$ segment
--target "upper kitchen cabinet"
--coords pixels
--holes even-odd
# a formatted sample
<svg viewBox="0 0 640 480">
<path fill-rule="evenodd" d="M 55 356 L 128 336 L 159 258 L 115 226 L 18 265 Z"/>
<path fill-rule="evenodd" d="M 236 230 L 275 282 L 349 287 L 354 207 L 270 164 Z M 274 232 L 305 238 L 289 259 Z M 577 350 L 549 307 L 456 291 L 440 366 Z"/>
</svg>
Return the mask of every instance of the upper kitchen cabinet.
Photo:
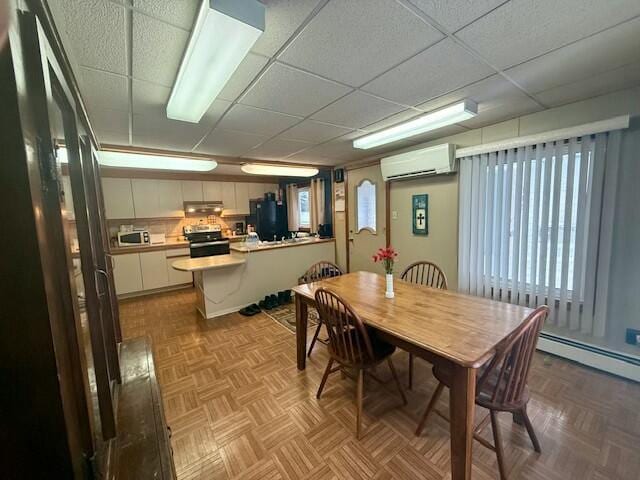
<svg viewBox="0 0 640 480">
<path fill-rule="evenodd" d="M 222 182 L 212 181 L 206 181 L 202 183 L 203 197 L 204 201 L 222 201 Z"/>
<path fill-rule="evenodd" d="M 181 184 L 183 201 L 204 201 L 203 192 L 203 182 L 199 181 L 182 181 Z"/>
<path fill-rule="evenodd" d="M 235 183 L 235 210 L 237 215 L 249 215 L 249 197 L 250 199 L 249 191 L 250 183 Z"/>
<path fill-rule="evenodd" d="M 225 215 L 227 210 L 231 211 L 235 211 L 236 207 L 235 184 L 231 182 L 224 182 L 221 186 L 222 200 L 225 212 Z"/>
<path fill-rule="evenodd" d="M 133 196 L 132 191 L 132 183 L 130 179 L 122 178 L 102 178 L 102 186 L 105 208 L 105 214 L 107 219 L 130 219 L 135 217 Z"/>
<path fill-rule="evenodd" d="M 181 182 L 169 180 L 133 179 L 131 181 L 133 196 L 133 201 L 135 213 L 135 218 L 177 218 L 184 217 L 182 190 Z"/>
</svg>

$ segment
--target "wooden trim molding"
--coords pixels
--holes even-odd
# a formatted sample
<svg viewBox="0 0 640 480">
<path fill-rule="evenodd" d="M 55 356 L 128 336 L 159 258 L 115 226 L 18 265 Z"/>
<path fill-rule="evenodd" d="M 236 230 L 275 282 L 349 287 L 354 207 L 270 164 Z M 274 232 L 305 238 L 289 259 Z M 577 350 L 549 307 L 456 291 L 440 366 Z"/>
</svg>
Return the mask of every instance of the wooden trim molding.
<svg viewBox="0 0 640 480">
<path fill-rule="evenodd" d="M 386 245 L 388 248 L 391 244 L 391 214 L 390 207 L 391 199 L 390 201 L 391 185 L 391 181 L 385 182 L 385 233 Z"/>
</svg>

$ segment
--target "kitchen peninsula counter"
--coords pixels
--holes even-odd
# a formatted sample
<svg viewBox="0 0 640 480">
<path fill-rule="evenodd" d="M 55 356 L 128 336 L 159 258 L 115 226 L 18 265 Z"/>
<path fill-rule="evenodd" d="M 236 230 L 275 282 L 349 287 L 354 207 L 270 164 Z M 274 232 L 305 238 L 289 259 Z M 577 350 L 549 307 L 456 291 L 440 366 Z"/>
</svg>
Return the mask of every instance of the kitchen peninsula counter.
<svg viewBox="0 0 640 480">
<path fill-rule="evenodd" d="M 275 294 L 279 291 L 290 289 L 297 284 L 298 280 L 310 266 L 319 261 L 335 262 L 335 239 L 309 239 L 302 241 L 260 245 L 247 247 L 244 243 L 231 244 L 231 254 L 203 258 L 176 260 L 172 265 L 173 269 L 193 272 L 196 291 L 196 307 L 203 316 L 208 319 L 234 312 L 252 303 L 256 303 L 267 295 Z"/>
</svg>

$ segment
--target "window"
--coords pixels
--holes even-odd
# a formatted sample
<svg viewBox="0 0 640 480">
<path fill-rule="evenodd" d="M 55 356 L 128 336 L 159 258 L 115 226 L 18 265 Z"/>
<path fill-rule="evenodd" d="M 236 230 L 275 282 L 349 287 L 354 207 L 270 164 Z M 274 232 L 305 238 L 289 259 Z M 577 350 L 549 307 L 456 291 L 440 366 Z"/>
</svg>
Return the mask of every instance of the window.
<svg viewBox="0 0 640 480">
<path fill-rule="evenodd" d="M 365 179 L 356 188 L 356 201 L 357 205 L 356 209 L 357 215 L 357 232 L 364 230 L 368 230 L 372 233 L 376 234 L 376 185 L 370 181 Z"/>
<path fill-rule="evenodd" d="M 599 134 L 594 137 L 584 137 L 461 158 L 460 172 L 459 287 L 461 291 L 512 303 L 533 306 L 548 304 L 554 308 L 552 321 L 586 331 L 591 330 L 595 312 L 601 217 L 607 135 Z"/>
<path fill-rule="evenodd" d="M 311 221 L 310 216 L 309 187 L 305 187 L 298 190 L 298 204 L 299 224 L 301 228 L 310 228 Z"/>
</svg>

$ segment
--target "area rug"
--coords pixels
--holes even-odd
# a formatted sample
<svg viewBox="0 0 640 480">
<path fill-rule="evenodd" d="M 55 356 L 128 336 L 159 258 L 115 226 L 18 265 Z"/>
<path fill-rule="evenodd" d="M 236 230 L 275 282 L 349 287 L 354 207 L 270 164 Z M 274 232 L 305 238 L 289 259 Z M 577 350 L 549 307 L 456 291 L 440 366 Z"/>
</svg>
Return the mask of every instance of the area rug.
<svg viewBox="0 0 640 480">
<path fill-rule="evenodd" d="M 263 310 L 264 313 L 275 321 L 281 324 L 293 333 L 296 331 L 296 324 L 295 303 L 292 301 L 291 303 L 276 307 L 270 310 Z M 318 322 L 318 313 L 314 308 L 310 307 L 308 309 L 308 326 L 315 326 Z"/>
</svg>

